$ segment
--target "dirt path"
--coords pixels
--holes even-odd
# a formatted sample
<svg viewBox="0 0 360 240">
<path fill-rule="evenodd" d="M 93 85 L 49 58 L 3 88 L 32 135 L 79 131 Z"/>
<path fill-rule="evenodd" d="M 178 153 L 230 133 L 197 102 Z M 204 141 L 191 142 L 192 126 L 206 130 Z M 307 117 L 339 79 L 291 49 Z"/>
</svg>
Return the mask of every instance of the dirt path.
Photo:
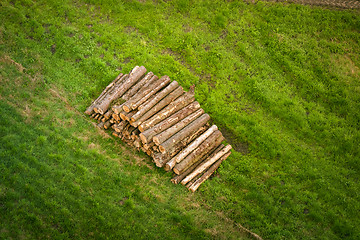
<svg viewBox="0 0 360 240">
<path fill-rule="evenodd" d="M 314 5 L 321 6 L 334 7 L 348 9 L 359 9 L 360 7 L 360 0 L 266 0 L 264 1 L 275 2 L 280 2 L 293 3 L 297 3 L 307 5 Z"/>
</svg>

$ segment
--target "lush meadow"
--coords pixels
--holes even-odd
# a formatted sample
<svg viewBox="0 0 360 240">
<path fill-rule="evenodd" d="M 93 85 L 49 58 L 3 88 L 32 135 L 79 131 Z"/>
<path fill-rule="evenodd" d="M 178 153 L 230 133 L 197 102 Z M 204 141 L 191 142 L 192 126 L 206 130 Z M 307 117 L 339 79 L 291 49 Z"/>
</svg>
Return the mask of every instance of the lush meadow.
<svg viewBox="0 0 360 240">
<path fill-rule="evenodd" d="M 104 238 L 117 239 L 238 239 L 250 237 L 239 226 L 243 226 L 266 239 L 360 239 L 359 159 L 360 125 L 360 11 L 338 10 L 289 4 L 210 1 L 48 1 L 36 0 L 8 1 L 0 1 L 0 239 L 100 239 Z M 119 141 L 98 130 L 82 112 L 120 72 L 126 73 L 136 65 L 142 65 L 159 76 L 168 75 L 186 87 L 196 84 L 196 98 L 234 147 L 233 154 L 225 161 L 212 179 L 206 182 L 194 194 L 170 182 L 171 174 L 155 167 L 146 155 L 135 152 Z"/>
</svg>

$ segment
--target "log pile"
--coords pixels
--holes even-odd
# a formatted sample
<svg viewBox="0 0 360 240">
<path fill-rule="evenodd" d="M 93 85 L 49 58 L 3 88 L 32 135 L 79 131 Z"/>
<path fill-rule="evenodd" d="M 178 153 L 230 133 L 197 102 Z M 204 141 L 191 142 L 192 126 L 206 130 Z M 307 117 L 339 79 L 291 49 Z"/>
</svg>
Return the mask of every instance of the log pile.
<svg viewBox="0 0 360 240">
<path fill-rule="evenodd" d="M 209 126 L 210 115 L 206 114 L 194 97 L 194 86 L 190 87 L 189 91 L 185 92 L 178 82 L 170 80 L 169 76 L 158 77 L 151 72 L 146 73 L 146 68 L 137 66 L 127 74 L 119 74 L 105 89 L 95 101 L 86 109 L 85 113 L 98 122 L 98 127 L 111 130 L 113 135 L 120 138 L 129 145 L 134 147 L 152 157 L 153 161 L 157 167 L 162 167 L 167 171 L 172 171 L 176 174 L 171 181 L 176 184 L 181 183 L 194 193 L 200 185 L 211 176 L 220 165 L 231 153 L 231 145 L 223 146 L 224 137 L 216 125 Z"/>
</svg>

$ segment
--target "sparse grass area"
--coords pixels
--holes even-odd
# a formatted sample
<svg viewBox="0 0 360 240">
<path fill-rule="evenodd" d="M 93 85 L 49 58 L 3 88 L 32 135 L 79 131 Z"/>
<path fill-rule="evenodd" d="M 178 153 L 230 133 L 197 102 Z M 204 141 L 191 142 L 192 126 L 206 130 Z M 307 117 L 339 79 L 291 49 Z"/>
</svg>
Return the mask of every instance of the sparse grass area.
<svg viewBox="0 0 360 240">
<path fill-rule="evenodd" d="M 339 11 L 290 4 L 207 1 L 25 1 L 1 1 L 0 6 L 0 149 L 0 238 L 9 239 L 117 238 L 150 239 L 156 238 L 183 239 L 238 239 L 247 237 L 235 224 L 240 224 L 266 239 L 360 239 L 359 161 L 360 122 L 360 11 Z M 170 184 L 170 174 L 156 168 L 145 155 L 134 152 L 118 141 L 96 129 L 82 112 L 110 81 L 120 72 L 127 72 L 136 65 L 143 65 L 158 75 L 168 75 L 186 87 L 196 83 L 197 99 L 224 133 L 236 150 L 211 180 L 202 185 L 197 193 L 191 194 L 183 187 Z"/>
</svg>

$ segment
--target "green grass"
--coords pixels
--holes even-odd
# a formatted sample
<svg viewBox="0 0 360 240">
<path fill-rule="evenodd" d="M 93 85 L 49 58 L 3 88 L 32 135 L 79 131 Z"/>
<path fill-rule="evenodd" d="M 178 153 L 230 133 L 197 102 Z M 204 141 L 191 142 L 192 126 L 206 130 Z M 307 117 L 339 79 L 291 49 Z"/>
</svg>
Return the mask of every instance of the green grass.
<svg viewBox="0 0 360 240">
<path fill-rule="evenodd" d="M 360 11 L 342 11 L 290 4 L 207 1 L 43 1 L 19 1 L 1 1 L 0 9 L 0 239 L 62 239 L 66 238 L 83 239 L 93 238 L 174 239 L 236 239 L 249 237 L 236 226 L 242 225 L 266 239 L 360 239 L 359 159 L 360 83 Z M 171 174 L 155 167 L 145 155 L 129 150 L 127 146 L 98 130 L 82 112 L 120 72 L 126 73 L 136 65 L 143 65 L 158 75 L 168 75 L 186 88 L 195 83 L 197 99 L 236 150 L 222 165 L 215 176 L 203 184 L 194 195 L 185 188 L 170 183 Z"/>
</svg>

